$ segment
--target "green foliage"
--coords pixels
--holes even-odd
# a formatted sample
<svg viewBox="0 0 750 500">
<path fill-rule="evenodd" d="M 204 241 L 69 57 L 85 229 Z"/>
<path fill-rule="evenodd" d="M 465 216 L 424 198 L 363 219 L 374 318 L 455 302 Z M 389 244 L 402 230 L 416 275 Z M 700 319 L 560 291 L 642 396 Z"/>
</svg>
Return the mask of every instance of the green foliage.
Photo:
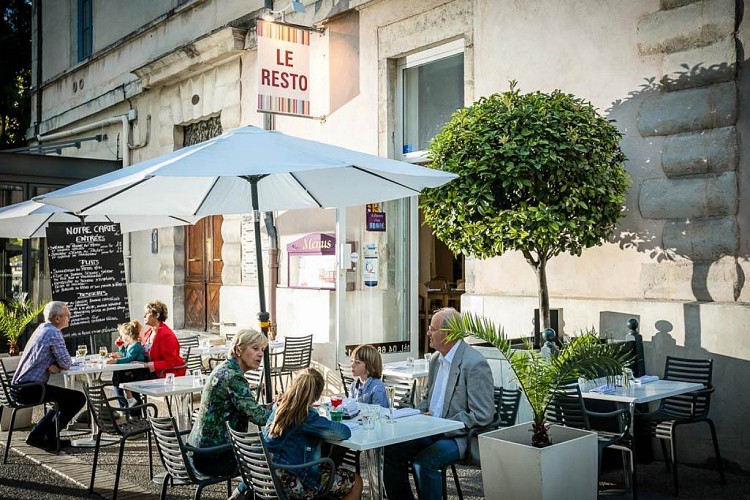
<svg viewBox="0 0 750 500">
<path fill-rule="evenodd" d="M 26 294 L 24 294 L 18 299 L 11 299 L 6 302 L 0 301 L 0 332 L 5 336 L 8 341 L 17 342 L 19 338 L 23 333 L 26 326 L 38 316 L 44 309 L 44 304 L 35 307 L 31 301 L 26 299 Z"/>
<path fill-rule="evenodd" d="M 624 368 L 633 361 L 632 356 L 617 344 L 602 343 L 593 329 L 585 331 L 574 337 L 567 346 L 549 360 L 528 346 L 528 350 L 514 350 L 509 339 L 489 319 L 469 313 L 463 313 L 459 319 L 451 318 L 448 323 L 449 339 L 463 338 L 470 335 L 490 343 L 499 349 L 509 363 L 519 387 L 526 396 L 532 411 L 535 431 L 545 435 L 534 442 L 548 443 L 546 436 L 545 414 L 546 408 L 564 384 L 580 377 L 588 378 L 609 377 L 622 374 Z"/>
<path fill-rule="evenodd" d="M 599 115 L 590 103 L 557 90 L 549 94 L 537 92 L 522 95 L 512 81 L 510 91 L 481 98 L 471 106 L 458 110 L 431 143 L 429 152 L 433 167 L 459 174 L 460 178 L 440 187 L 423 192 L 420 199 L 426 223 L 433 228 L 435 235 L 455 253 L 462 253 L 480 258 L 489 258 L 514 250 L 535 254 L 544 261 L 562 252 L 580 255 L 583 249 L 601 244 L 611 233 L 622 212 L 630 179 L 624 168 L 625 157 L 619 146 L 621 135 L 609 120 Z"/>
<path fill-rule="evenodd" d="M 0 60 L 0 149 L 25 145 L 25 135 L 30 119 L 30 102 L 29 98 L 31 57 L 31 0 L 0 0 Z"/>
</svg>

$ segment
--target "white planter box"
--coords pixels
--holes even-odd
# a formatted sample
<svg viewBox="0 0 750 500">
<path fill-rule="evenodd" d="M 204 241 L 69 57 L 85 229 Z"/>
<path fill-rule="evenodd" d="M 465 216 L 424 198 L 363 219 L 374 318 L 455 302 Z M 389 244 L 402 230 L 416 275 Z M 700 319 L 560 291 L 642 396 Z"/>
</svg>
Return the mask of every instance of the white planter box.
<svg viewBox="0 0 750 500">
<path fill-rule="evenodd" d="M 574 500 L 596 499 L 598 482 L 598 451 L 596 434 L 588 431 L 554 425 L 548 429 L 552 445 L 544 448 L 531 447 L 531 421 L 479 435 L 479 442 L 484 492 L 485 498 L 521 498 L 525 499 Z"/>
</svg>

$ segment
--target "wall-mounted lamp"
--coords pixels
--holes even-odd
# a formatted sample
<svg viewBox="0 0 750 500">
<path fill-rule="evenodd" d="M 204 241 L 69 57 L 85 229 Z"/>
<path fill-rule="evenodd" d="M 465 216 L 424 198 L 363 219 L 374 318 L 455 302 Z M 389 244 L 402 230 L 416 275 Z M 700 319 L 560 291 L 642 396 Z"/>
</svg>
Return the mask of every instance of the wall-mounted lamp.
<svg viewBox="0 0 750 500">
<path fill-rule="evenodd" d="M 266 8 L 262 17 L 265 20 L 269 22 L 274 22 L 278 20 L 277 15 L 280 14 L 280 21 L 285 24 L 285 13 L 290 10 L 297 13 L 305 13 L 305 7 L 300 0 L 291 0 L 289 5 L 283 9 L 276 11 L 272 10 L 272 1 L 266 3 Z"/>
</svg>

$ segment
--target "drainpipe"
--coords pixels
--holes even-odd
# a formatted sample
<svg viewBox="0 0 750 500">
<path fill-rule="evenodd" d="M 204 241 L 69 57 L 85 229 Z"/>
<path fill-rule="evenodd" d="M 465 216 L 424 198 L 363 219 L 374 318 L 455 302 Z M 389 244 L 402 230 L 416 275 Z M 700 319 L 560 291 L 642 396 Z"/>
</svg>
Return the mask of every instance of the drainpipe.
<svg viewBox="0 0 750 500">
<path fill-rule="evenodd" d="M 121 140 L 122 146 L 122 166 L 126 167 L 130 165 L 130 131 L 129 122 L 136 119 L 137 114 L 134 110 L 130 110 L 128 114 L 115 116 L 68 130 L 41 136 L 37 135 L 36 139 L 38 143 L 53 141 L 73 136 L 108 125 L 122 123 L 122 128 Z"/>
</svg>

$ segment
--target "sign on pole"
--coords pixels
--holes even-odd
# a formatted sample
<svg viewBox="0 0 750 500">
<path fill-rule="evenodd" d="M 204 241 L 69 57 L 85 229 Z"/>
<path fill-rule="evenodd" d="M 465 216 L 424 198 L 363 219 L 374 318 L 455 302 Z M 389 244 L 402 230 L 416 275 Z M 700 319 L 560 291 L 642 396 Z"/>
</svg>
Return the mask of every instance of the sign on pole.
<svg viewBox="0 0 750 500">
<path fill-rule="evenodd" d="M 123 245 L 119 223 L 90 223 L 84 224 L 50 223 L 46 230 L 52 295 L 53 299 L 66 302 L 71 312 L 70 325 L 63 332 L 63 336 L 68 338 L 114 332 L 118 324 L 129 320 L 129 309 L 123 257 Z"/>
<path fill-rule="evenodd" d="M 310 53 L 310 30 L 303 27 L 275 23 L 262 20 L 257 21 L 258 87 L 258 112 L 286 114 L 310 117 L 309 65 Z"/>
</svg>

